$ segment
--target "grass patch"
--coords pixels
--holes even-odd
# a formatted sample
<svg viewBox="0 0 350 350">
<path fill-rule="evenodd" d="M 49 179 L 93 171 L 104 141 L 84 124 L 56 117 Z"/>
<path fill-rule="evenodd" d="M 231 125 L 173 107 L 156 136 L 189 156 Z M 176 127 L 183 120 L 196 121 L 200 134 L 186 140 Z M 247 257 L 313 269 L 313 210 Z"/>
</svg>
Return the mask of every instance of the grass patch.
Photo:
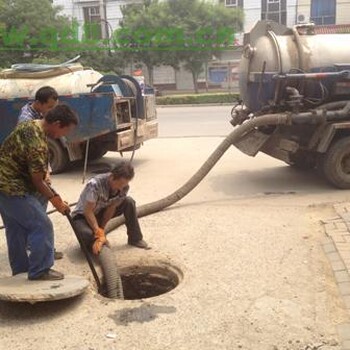
<svg viewBox="0 0 350 350">
<path fill-rule="evenodd" d="M 181 95 L 163 96 L 157 97 L 157 105 L 171 105 L 192 104 L 201 104 L 224 103 L 233 103 L 239 99 L 239 94 L 221 93 L 215 93 L 209 94 L 193 94 Z"/>
</svg>

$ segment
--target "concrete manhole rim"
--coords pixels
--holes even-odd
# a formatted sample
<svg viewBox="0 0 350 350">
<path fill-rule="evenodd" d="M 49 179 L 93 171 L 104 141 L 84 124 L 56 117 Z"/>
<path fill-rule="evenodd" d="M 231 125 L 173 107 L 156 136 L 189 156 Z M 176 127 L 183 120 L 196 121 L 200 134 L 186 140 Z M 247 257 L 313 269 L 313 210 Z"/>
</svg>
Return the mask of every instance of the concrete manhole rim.
<svg viewBox="0 0 350 350">
<path fill-rule="evenodd" d="M 159 260 L 150 260 L 145 264 L 144 262 L 140 263 L 131 263 L 130 265 L 126 266 L 119 266 L 118 269 L 121 275 L 122 274 L 131 270 L 147 270 L 151 269 L 157 270 L 168 271 L 177 277 L 178 281 L 178 285 L 182 282 L 184 278 L 184 274 L 181 268 L 180 268 L 176 266 L 172 263 L 166 262 Z"/>
</svg>

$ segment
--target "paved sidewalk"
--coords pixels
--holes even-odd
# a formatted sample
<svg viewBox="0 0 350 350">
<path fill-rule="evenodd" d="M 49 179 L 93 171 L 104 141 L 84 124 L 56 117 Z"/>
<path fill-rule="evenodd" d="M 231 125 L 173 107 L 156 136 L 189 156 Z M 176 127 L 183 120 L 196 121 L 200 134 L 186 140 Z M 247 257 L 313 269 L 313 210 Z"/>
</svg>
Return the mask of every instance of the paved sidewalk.
<svg viewBox="0 0 350 350">
<path fill-rule="evenodd" d="M 335 276 L 339 289 L 349 313 L 350 315 L 350 203 L 340 203 L 333 206 L 337 214 L 337 216 L 324 222 L 324 225 L 326 236 L 323 246 L 325 253 L 327 254 Z M 338 325 L 338 331 L 342 340 L 343 350 L 350 350 L 350 323 Z"/>
</svg>

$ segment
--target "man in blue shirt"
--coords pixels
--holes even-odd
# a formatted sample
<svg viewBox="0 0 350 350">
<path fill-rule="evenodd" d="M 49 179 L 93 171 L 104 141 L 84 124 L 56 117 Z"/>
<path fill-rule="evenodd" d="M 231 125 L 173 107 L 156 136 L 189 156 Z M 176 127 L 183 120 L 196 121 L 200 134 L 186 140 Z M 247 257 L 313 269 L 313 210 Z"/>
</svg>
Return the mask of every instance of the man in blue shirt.
<svg viewBox="0 0 350 350">
<path fill-rule="evenodd" d="M 42 119 L 45 113 L 46 113 L 53 108 L 58 104 L 58 94 L 55 89 L 49 86 L 44 86 L 37 91 L 35 95 L 35 101 L 27 103 L 22 109 L 18 119 L 18 123 L 31 120 Z"/>
</svg>

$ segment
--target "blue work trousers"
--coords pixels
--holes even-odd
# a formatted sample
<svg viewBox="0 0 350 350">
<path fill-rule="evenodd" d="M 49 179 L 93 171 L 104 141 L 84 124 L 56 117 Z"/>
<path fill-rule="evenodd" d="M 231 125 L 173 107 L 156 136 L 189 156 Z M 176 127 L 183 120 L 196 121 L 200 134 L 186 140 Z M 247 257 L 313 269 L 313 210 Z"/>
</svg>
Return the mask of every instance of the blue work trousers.
<svg viewBox="0 0 350 350">
<path fill-rule="evenodd" d="M 0 192 L 0 214 L 4 223 L 8 248 L 8 255 L 13 275 L 28 272 L 28 277 L 33 278 L 37 277 L 52 267 L 54 263 L 54 240 L 52 223 L 47 215 L 44 207 L 37 197 L 29 195 L 19 196 L 10 196 Z"/>
</svg>

